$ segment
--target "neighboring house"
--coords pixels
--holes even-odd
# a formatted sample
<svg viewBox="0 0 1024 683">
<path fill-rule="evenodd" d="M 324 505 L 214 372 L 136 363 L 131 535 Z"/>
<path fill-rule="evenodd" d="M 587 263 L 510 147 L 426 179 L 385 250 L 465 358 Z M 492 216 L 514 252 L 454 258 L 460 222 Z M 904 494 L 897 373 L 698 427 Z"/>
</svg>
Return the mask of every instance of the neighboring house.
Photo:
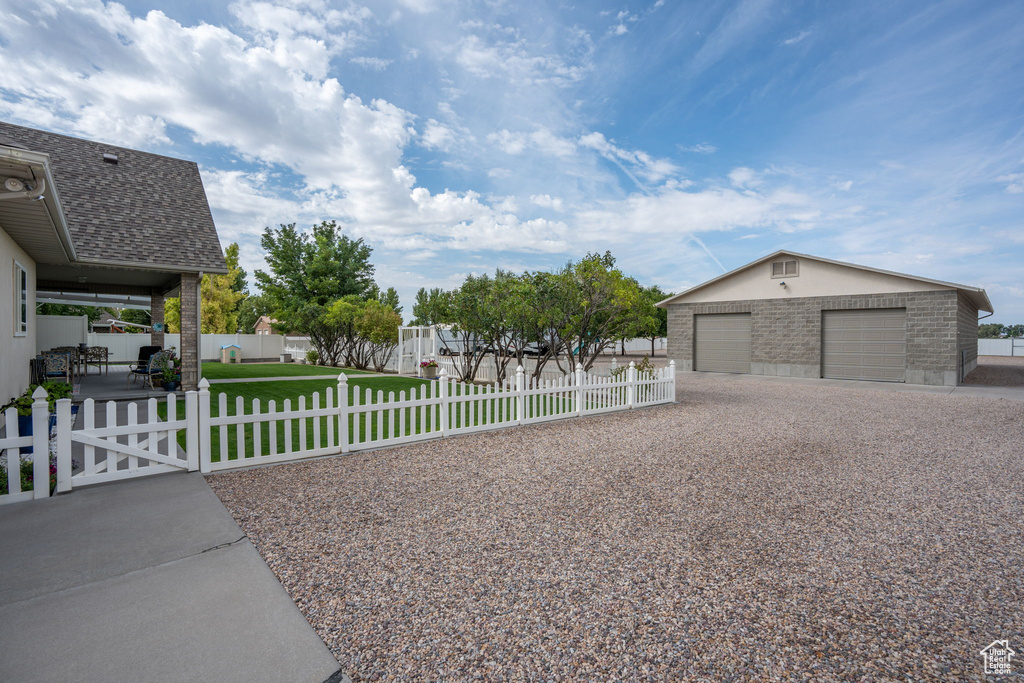
<svg viewBox="0 0 1024 683">
<path fill-rule="evenodd" d="M 992 304 L 983 289 L 851 264 L 788 251 L 779 251 L 660 302 L 658 306 L 668 309 L 668 357 L 675 360 L 679 369 L 800 377 L 872 380 L 954 386 L 977 365 L 978 311 L 993 312 Z"/>
<path fill-rule="evenodd" d="M 270 335 L 277 334 L 271 326 L 279 321 L 263 314 L 258 320 L 254 326 L 254 333 L 257 335 Z"/>
<path fill-rule="evenodd" d="M 180 346 L 183 388 L 195 388 L 199 377 L 199 284 L 202 274 L 228 272 L 196 163 L 0 122 L 0 278 L 11 285 L 11 294 L 0 296 L 0 403 L 24 390 L 29 380 L 29 361 L 36 353 L 35 307 L 37 299 L 61 303 L 95 305 L 101 294 L 105 305 L 128 304 L 148 299 L 154 323 L 162 329 L 151 332 L 152 344 L 163 346 L 163 308 L 165 297 L 181 295 L 182 339 Z"/>
</svg>

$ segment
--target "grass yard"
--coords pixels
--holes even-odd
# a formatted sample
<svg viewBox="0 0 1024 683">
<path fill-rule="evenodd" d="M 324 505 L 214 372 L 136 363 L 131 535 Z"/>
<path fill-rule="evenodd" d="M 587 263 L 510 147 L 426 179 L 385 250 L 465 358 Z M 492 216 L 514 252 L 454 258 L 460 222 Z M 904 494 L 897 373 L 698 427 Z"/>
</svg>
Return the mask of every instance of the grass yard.
<svg viewBox="0 0 1024 683">
<path fill-rule="evenodd" d="M 202 375 L 209 380 L 222 379 L 288 377 L 334 375 L 344 372 L 348 375 L 356 375 L 375 374 L 365 371 L 327 366 L 315 366 L 292 363 L 262 363 L 228 364 L 216 362 L 203 362 L 202 367 Z"/>
<path fill-rule="evenodd" d="M 291 443 L 291 450 L 304 450 L 318 447 L 314 435 L 320 433 L 320 447 L 327 447 L 328 416 L 276 421 L 272 429 L 269 422 L 213 427 L 210 432 L 212 460 L 217 463 L 222 459 L 237 459 L 240 442 L 246 457 L 253 456 L 258 435 L 262 456 L 282 451 L 285 443 Z M 271 400 L 277 412 L 285 410 L 285 401 L 289 401 L 291 410 L 299 409 L 299 397 L 305 397 L 305 409 L 314 408 L 314 394 L 319 394 L 319 407 L 326 408 L 327 388 L 337 389 L 335 380 L 306 380 L 219 384 L 210 387 L 212 415 L 221 416 L 221 395 L 228 415 L 237 415 L 239 398 L 243 414 L 253 415 L 253 401 L 258 398 L 260 413 L 268 413 Z M 362 443 L 375 440 L 383 435 L 390 438 L 440 430 L 440 412 L 437 406 L 420 406 L 349 416 L 349 443 Z M 355 405 L 354 392 L 359 389 L 359 405 L 398 401 L 419 397 L 421 389 L 427 397 L 437 382 L 404 377 L 376 376 L 362 384 L 349 381 L 349 406 Z M 514 413 L 514 397 L 507 397 L 452 407 L 449 422 L 451 429 L 511 419 Z M 571 410 L 570 401 L 550 399 L 542 409 L 546 415 Z M 479 394 L 486 390 L 480 386 L 456 384 L 458 395 Z M 158 408 L 161 419 L 167 419 L 166 403 L 161 402 Z M 180 418 L 184 413 L 184 401 L 177 403 Z M 180 433 L 179 444 L 185 446 L 185 433 Z"/>
</svg>

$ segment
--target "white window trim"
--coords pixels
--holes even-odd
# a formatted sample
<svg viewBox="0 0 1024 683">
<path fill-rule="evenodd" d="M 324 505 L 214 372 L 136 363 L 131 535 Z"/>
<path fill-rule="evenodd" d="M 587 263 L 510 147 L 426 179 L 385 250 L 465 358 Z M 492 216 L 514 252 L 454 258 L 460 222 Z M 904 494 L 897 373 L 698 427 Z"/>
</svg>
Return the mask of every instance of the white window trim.
<svg viewBox="0 0 1024 683">
<path fill-rule="evenodd" d="M 24 337 L 28 335 L 29 318 L 28 291 L 28 269 L 15 259 L 13 272 L 14 278 L 14 337 Z M 21 318 L 24 310 L 24 319 Z M 21 287 L 24 282 L 24 288 Z M 22 305 L 24 300 L 24 309 Z"/>
<path fill-rule="evenodd" d="M 784 259 L 786 260 L 773 261 L 770 265 L 769 270 L 771 279 L 782 279 L 788 277 L 797 277 L 799 274 L 799 261 L 796 259 Z M 785 263 L 795 263 L 795 272 L 790 274 L 785 274 Z M 783 274 L 777 275 L 774 274 L 774 265 L 779 263 L 783 264 L 782 271 L 783 269 Z"/>
</svg>

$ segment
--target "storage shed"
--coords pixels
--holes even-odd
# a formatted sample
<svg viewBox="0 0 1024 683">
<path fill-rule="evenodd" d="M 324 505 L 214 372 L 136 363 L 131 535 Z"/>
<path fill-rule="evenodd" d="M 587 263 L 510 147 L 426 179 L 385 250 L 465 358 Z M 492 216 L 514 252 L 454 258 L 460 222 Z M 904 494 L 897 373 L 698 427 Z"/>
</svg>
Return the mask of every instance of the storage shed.
<svg viewBox="0 0 1024 683">
<path fill-rule="evenodd" d="M 668 310 L 668 357 L 676 361 L 677 369 L 800 377 L 887 381 L 954 386 L 977 365 L 978 311 L 994 311 L 984 289 L 899 273 L 787 251 L 778 251 L 658 303 Z"/>
</svg>

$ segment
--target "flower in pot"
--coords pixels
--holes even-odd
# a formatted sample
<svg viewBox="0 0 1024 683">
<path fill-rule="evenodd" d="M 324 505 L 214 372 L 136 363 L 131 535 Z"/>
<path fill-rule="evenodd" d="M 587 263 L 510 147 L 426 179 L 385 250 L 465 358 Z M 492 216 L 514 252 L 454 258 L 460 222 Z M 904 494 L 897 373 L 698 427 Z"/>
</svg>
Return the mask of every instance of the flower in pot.
<svg viewBox="0 0 1024 683">
<path fill-rule="evenodd" d="M 424 378 L 432 379 L 437 377 L 438 369 L 438 364 L 436 360 L 430 359 L 431 360 L 422 361 L 420 364 L 421 373 Z"/>
</svg>

